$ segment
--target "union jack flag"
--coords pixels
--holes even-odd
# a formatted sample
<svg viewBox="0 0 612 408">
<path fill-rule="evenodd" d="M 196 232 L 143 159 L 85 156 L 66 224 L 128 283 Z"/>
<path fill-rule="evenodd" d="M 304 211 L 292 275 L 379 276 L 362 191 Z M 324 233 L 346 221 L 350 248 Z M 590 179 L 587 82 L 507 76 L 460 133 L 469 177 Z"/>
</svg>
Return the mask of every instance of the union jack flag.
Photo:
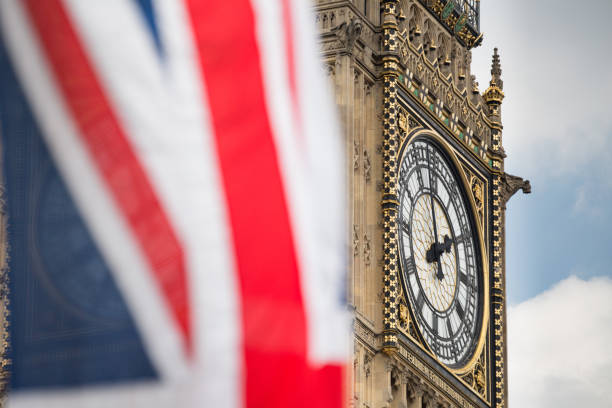
<svg viewBox="0 0 612 408">
<path fill-rule="evenodd" d="M 319 63 L 312 14 L 304 0 L 0 0 L 0 129 L 10 252 L 11 368 L 9 407 L 340 407 L 343 403 L 343 371 L 346 363 L 350 323 L 345 306 L 345 195 L 342 141 Z"/>
</svg>

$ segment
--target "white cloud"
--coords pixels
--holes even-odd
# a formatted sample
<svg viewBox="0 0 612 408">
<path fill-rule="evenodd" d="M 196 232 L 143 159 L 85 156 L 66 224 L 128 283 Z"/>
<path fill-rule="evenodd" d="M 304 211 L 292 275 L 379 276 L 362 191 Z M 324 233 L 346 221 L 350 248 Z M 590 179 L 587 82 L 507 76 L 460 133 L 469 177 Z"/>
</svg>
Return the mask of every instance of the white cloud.
<svg viewBox="0 0 612 408">
<path fill-rule="evenodd" d="M 612 215 L 610 207 L 610 202 L 612 199 L 612 178 L 607 178 L 607 176 L 602 174 L 594 179 L 587 178 L 575 189 L 574 194 L 573 215 L 580 217 L 587 216 L 587 221 L 608 222 L 612 219 Z M 607 239 L 606 235 L 600 239 Z"/>
<path fill-rule="evenodd" d="M 554 408 L 577 407 L 601 408 L 612 406 L 612 280 L 608 278 L 594 278 L 587 281 L 572 276 L 533 298 L 510 308 L 508 312 L 509 402 L 514 407 Z"/>
</svg>

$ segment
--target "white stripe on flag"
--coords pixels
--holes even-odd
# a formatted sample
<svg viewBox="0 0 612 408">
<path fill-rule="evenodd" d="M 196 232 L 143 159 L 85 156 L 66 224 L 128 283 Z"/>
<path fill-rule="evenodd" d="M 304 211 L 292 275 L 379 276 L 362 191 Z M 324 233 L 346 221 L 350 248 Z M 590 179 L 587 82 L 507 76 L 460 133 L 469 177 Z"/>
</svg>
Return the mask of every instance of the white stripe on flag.
<svg viewBox="0 0 612 408">
<path fill-rule="evenodd" d="M 314 329 L 311 334 L 314 356 L 318 360 L 348 362 L 348 347 L 352 345 L 350 338 L 350 314 L 339 298 L 345 297 L 348 284 L 348 247 L 346 171 L 344 141 L 337 118 L 337 107 L 333 101 L 320 59 L 312 57 L 321 55 L 314 24 L 315 19 L 311 4 L 300 0 L 287 0 L 293 8 L 293 28 L 297 90 L 303 128 L 304 149 L 306 165 L 305 171 L 309 182 L 309 206 L 315 215 L 311 225 L 312 252 L 310 259 L 313 272 L 307 276 L 308 282 L 306 288 Z"/>
<path fill-rule="evenodd" d="M 344 159 L 341 148 L 339 130 L 329 96 L 325 91 L 326 84 L 320 80 L 322 69 L 313 57 L 319 54 L 314 45 L 313 15 L 307 5 L 297 8 L 291 2 L 293 22 L 283 22 L 282 0 L 252 0 L 255 9 L 267 101 L 286 192 L 300 265 L 302 290 L 307 316 L 310 361 L 315 364 L 345 363 L 348 356 L 350 318 L 340 299 L 346 287 L 345 274 L 347 266 L 343 256 L 346 252 L 345 194 L 343 177 Z M 288 60 L 284 23 L 289 24 L 296 42 L 293 46 L 296 55 L 298 106 L 293 106 L 288 70 L 290 66 Z M 303 37 L 309 37 L 310 43 Z"/>
<path fill-rule="evenodd" d="M 191 58 L 193 46 L 187 30 L 188 24 L 180 5 L 163 4 L 159 14 L 163 39 L 170 43 L 163 44 L 165 61 L 161 62 L 131 0 L 109 0 L 94 7 L 79 0 L 67 0 L 68 4 L 111 99 L 139 156 L 147 170 L 169 217 L 177 230 L 186 254 L 192 300 L 195 335 L 196 371 L 201 363 L 206 382 L 194 392 L 211 399 L 211 405 L 223 395 L 225 402 L 228 394 L 235 398 L 239 375 L 239 361 L 238 316 L 232 257 L 228 249 L 228 230 L 209 124 L 204 115 L 208 108 L 202 106 L 202 85 L 195 74 L 195 58 Z M 122 47 L 109 47 L 105 44 L 116 43 L 118 38 L 122 39 Z M 185 81 L 185 86 L 176 89 L 174 81 Z"/>
<path fill-rule="evenodd" d="M 242 406 L 242 368 L 239 292 L 236 281 L 235 268 L 228 227 L 228 218 L 218 170 L 219 166 L 213 143 L 208 106 L 203 106 L 205 92 L 204 85 L 200 79 L 197 54 L 187 13 L 182 2 L 159 0 L 155 3 L 158 11 L 159 23 L 166 60 L 166 72 L 175 94 L 172 98 L 175 109 L 176 128 L 174 133 L 191 141 L 182 146 L 185 159 L 185 176 L 193 180 L 194 188 L 186 193 L 190 195 L 189 208 L 184 208 L 181 213 L 188 237 L 188 250 L 194 258 L 194 270 L 200 272 L 191 276 L 196 335 L 199 358 L 198 367 L 202 380 L 198 388 L 201 392 L 200 406 L 222 406 L 231 408 Z M 192 151 L 186 150 L 193 142 Z"/>
</svg>

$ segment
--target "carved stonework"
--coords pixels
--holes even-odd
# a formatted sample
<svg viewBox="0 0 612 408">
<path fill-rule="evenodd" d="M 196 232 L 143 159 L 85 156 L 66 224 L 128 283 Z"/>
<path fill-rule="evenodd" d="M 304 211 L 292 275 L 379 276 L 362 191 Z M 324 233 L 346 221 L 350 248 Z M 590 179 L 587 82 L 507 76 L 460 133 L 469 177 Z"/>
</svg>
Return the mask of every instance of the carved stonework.
<svg viewBox="0 0 612 408">
<path fill-rule="evenodd" d="M 363 249 L 364 263 L 366 266 L 369 266 L 371 262 L 371 247 L 370 238 L 367 232 L 366 232 L 363 237 L 364 241 Z"/>
<path fill-rule="evenodd" d="M 368 152 L 364 149 L 363 167 L 364 171 L 364 177 L 366 182 L 369 182 L 371 178 L 371 163 L 370 158 Z"/>
<path fill-rule="evenodd" d="M 484 200 L 484 191 L 483 182 L 479 180 L 474 176 L 471 177 L 470 185 L 473 196 L 477 210 L 482 211 Z"/>
<path fill-rule="evenodd" d="M 392 388 L 396 390 L 400 388 L 402 384 L 402 374 L 400 370 L 395 366 L 391 369 L 391 384 Z"/>
<path fill-rule="evenodd" d="M 481 231 L 484 236 L 485 233 L 485 203 L 488 199 L 487 192 L 488 191 L 486 182 L 479 177 L 467 166 L 463 165 L 462 167 L 469 185 L 468 187 L 474 201 L 476 213 L 479 219 L 481 227 Z"/>
<path fill-rule="evenodd" d="M 409 313 L 408 308 L 405 303 L 400 303 L 399 308 L 399 318 L 400 324 L 402 328 L 407 328 L 410 321 Z"/>
<path fill-rule="evenodd" d="M 417 329 L 415 324 L 412 320 L 409 322 L 408 329 L 408 333 L 411 338 L 416 342 L 417 342 L 422 345 L 422 344 L 419 339 L 419 337 L 417 333 Z"/>
<path fill-rule="evenodd" d="M 399 128 L 406 134 L 409 130 L 408 125 L 408 121 L 406 112 L 402 109 L 399 114 L 398 121 Z"/>
<path fill-rule="evenodd" d="M 325 73 L 330 80 L 334 80 L 335 79 L 336 69 L 336 62 L 334 61 L 329 61 L 324 64 Z"/>
<path fill-rule="evenodd" d="M 504 205 L 508 202 L 511 197 L 519 190 L 522 190 L 524 194 L 528 194 L 531 192 L 531 188 L 529 180 L 523 180 L 522 178 L 505 173 L 501 179 L 502 183 L 501 198 Z"/>
<path fill-rule="evenodd" d="M 428 59 L 411 45 L 407 43 L 408 55 L 406 59 L 406 74 L 401 76 L 401 83 L 407 90 L 408 95 L 414 98 L 435 116 L 443 126 L 468 147 L 471 152 L 490 167 L 492 166 L 489 148 L 491 144 L 493 123 L 489 120 L 487 106 L 478 92 L 476 83 L 471 81 L 471 93 L 463 92 L 456 86 L 457 84 L 445 77 L 437 66 L 432 64 Z M 452 110 L 456 117 L 449 116 L 445 110 L 438 107 L 442 105 Z M 479 140 L 479 144 L 474 144 L 472 140 Z"/>
<path fill-rule="evenodd" d="M 347 24 L 346 20 L 332 30 L 334 32 L 346 51 L 352 54 L 355 43 L 359 38 L 361 34 L 363 27 L 362 21 L 356 18 L 352 18 Z"/>
<path fill-rule="evenodd" d="M 365 377 L 369 377 L 371 373 L 371 367 L 372 357 L 370 354 L 366 353 L 364 357 L 364 361 L 363 368 L 365 376 Z"/>
<path fill-rule="evenodd" d="M 476 390 L 479 394 L 484 396 L 486 388 L 486 380 L 484 367 L 479 363 L 475 366 L 475 367 L 473 375 L 474 375 L 474 383 L 473 385 Z"/>
<path fill-rule="evenodd" d="M 407 396 L 410 401 L 414 402 L 418 399 L 422 398 L 426 388 L 423 384 L 422 380 L 421 380 L 414 376 L 409 376 L 407 383 Z"/>
<path fill-rule="evenodd" d="M 355 336 L 359 339 L 372 350 L 376 350 L 380 348 L 380 342 L 376 335 L 371 328 L 367 327 L 363 322 L 358 319 L 356 319 L 353 326 Z"/>
<path fill-rule="evenodd" d="M 488 382 L 486 372 L 486 355 L 483 349 L 480 356 L 470 371 L 460 377 L 467 384 L 479 395 L 486 399 L 487 397 Z"/>
</svg>

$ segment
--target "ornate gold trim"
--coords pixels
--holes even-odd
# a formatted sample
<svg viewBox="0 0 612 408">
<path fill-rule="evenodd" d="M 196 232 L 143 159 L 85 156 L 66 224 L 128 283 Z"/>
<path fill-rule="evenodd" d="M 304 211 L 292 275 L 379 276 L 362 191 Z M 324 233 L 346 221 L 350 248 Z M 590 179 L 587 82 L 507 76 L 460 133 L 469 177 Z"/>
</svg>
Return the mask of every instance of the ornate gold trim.
<svg viewBox="0 0 612 408">
<path fill-rule="evenodd" d="M 505 370 L 505 330 L 504 326 L 505 314 L 505 302 L 504 298 L 505 290 L 505 285 L 503 273 L 503 239 L 502 234 L 503 212 L 501 196 L 501 191 L 502 183 L 501 176 L 496 174 L 493 178 L 492 234 L 493 238 L 492 242 L 493 252 L 492 256 L 493 266 L 493 285 L 492 290 L 494 294 L 492 301 L 493 305 L 493 348 L 494 364 L 493 368 L 495 381 L 495 386 L 494 395 L 496 407 L 504 407 L 506 399 Z"/>
<path fill-rule="evenodd" d="M 396 221 L 398 204 L 397 195 L 397 165 L 396 161 L 399 144 L 399 132 L 397 120 L 399 104 L 397 95 L 398 83 L 399 59 L 397 54 L 399 50 L 398 28 L 396 19 L 398 0 L 384 0 L 382 4 L 383 50 L 383 70 L 382 74 L 383 84 L 383 197 L 381 201 L 383 221 L 383 283 L 384 301 L 383 324 L 383 351 L 391 355 L 397 348 L 397 337 L 398 323 L 397 319 L 399 300 L 399 286 L 397 256 L 398 247 L 396 237 L 397 225 Z"/>
<path fill-rule="evenodd" d="M 412 100 L 416 100 L 441 127 L 446 128 L 456 139 L 467 147 L 472 155 L 491 169 L 497 170 L 496 162 L 497 158 L 493 156 L 489 145 L 491 141 L 494 130 L 501 128 L 501 125 L 491 121 L 485 113 L 485 107 L 492 106 L 485 103 L 473 105 L 466 90 L 461 91 L 450 81 L 442 73 L 438 67 L 434 65 L 409 42 L 405 38 L 401 38 L 401 43 L 402 50 L 409 49 L 411 53 L 405 52 L 401 62 L 407 67 L 404 73 L 399 75 L 399 81 L 400 85 Z"/>
<path fill-rule="evenodd" d="M 487 188 L 488 184 L 485 179 L 476 175 L 476 172 L 466 166 L 468 165 L 463 164 L 462 169 L 466 175 L 467 179 L 469 179 L 470 191 L 474 199 L 476 205 L 476 209 L 484 229 L 483 233 L 486 237 L 485 218 L 485 211 L 488 200 L 488 192 Z"/>
<path fill-rule="evenodd" d="M 505 96 L 503 92 L 498 86 L 492 85 L 483 93 L 483 97 L 485 101 L 485 102 L 489 103 L 490 102 L 496 102 L 500 104 L 501 104 Z"/>
<path fill-rule="evenodd" d="M 452 1 L 450 1 L 444 4 L 439 0 L 422 1 L 426 9 L 436 16 L 444 24 L 442 24 L 448 31 L 451 35 L 455 36 L 469 49 L 479 46 L 482 42 L 483 34 L 471 29 L 462 20 L 466 15 L 456 15 Z"/>
<path fill-rule="evenodd" d="M 444 393 L 450 399 L 460 407 L 475 407 L 476 405 L 470 401 L 470 397 L 456 388 L 439 374 L 439 370 L 432 367 L 416 355 L 407 347 L 401 341 L 398 347 L 397 358 L 404 362 L 407 362 L 412 369 L 417 371 L 423 379 Z M 470 388 L 468 384 L 459 377 L 451 373 L 462 384 Z M 475 397 L 482 399 L 477 392 Z"/>
<path fill-rule="evenodd" d="M 467 195 L 479 238 L 483 276 L 483 300 L 482 323 L 476 348 L 470 361 L 460 369 L 445 368 L 447 372 L 475 393 L 481 401 L 497 407 L 505 405 L 505 341 L 503 292 L 501 231 L 502 209 L 494 193 L 500 186 L 489 186 L 489 180 L 498 180 L 503 174 L 503 160 L 505 156 L 501 142 L 502 127 L 499 112 L 503 95 L 501 83 L 492 83 L 483 96 L 470 94 L 475 83 L 469 82 L 459 90 L 455 83 L 442 73 L 437 63 L 432 63 L 398 29 L 396 20 L 398 0 L 383 0 L 382 30 L 383 130 L 383 159 L 382 208 L 383 218 L 384 326 L 381 336 L 383 350 L 392 356 L 403 350 L 398 338 L 400 331 L 434 361 L 438 361 L 428 348 L 421 342 L 410 313 L 406 314 L 404 301 L 400 295 L 397 236 L 390 234 L 397 230 L 397 174 L 400 151 L 418 135 L 428 135 L 436 140 L 447 153 L 458 172 Z M 409 112 L 401 107 L 398 92 L 404 91 L 415 112 Z M 431 126 L 421 124 L 434 123 L 441 128 L 442 135 L 423 129 Z M 459 143 L 457 149 L 452 148 L 451 141 L 444 140 L 447 134 Z M 441 0 L 430 0 L 431 5 L 441 5 Z M 412 127 L 409 121 L 415 117 L 417 126 Z M 485 378 L 485 391 L 481 388 L 483 374 Z M 476 159 L 476 164 L 463 155 Z M 471 376 L 471 382 L 461 378 Z M 457 24 L 457 18 L 449 23 Z M 396 157 L 389 152 L 398 152 Z"/>
<path fill-rule="evenodd" d="M 469 201 L 469 209 L 476 224 L 476 233 L 478 238 L 481 255 L 483 295 L 482 318 L 480 332 L 478 339 L 477 345 L 472 356 L 465 366 L 457 369 L 450 368 L 441 363 L 431 351 L 418 337 L 414 337 L 410 332 L 406 333 L 415 343 L 429 355 L 442 365 L 457 378 L 469 387 L 473 387 L 463 380 L 461 376 L 473 370 L 477 362 L 481 360 L 482 355 L 485 350 L 485 346 L 489 324 L 489 307 L 490 303 L 489 284 L 489 258 L 487 249 L 484 225 L 484 220 L 481 219 L 477 209 L 477 205 L 472 194 L 466 194 Z M 470 192 L 471 188 L 466 173 L 457 156 L 455 150 L 443 137 L 433 130 L 419 129 L 406 136 L 401 145 L 399 150 L 397 163 L 401 163 L 405 149 L 414 139 L 424 136 L 435 140 L 447 154 L 458 173 L 462 187 L 466 192 Z M 481 396 L 488 402 L 486 396 Z"/>
</svg>

